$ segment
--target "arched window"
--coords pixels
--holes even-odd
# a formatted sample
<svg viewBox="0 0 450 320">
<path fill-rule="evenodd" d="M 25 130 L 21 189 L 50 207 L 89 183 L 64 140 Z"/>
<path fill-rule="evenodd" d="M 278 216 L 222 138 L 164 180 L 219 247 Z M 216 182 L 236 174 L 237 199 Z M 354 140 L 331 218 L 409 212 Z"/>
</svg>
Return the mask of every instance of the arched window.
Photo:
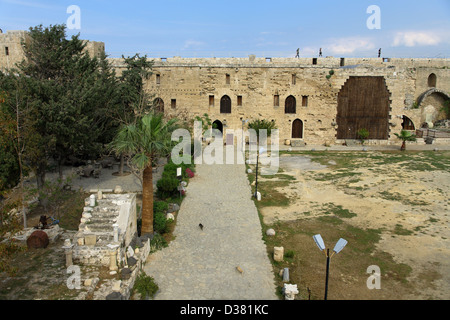
<svg viewBox="0 0 450 320">
<path fill-rule="evenodd" d="M 153 102 L 153 106 L 156 111 L 159 112 L 165 113 L 164 112 L 164 101 L 160 98 L 156 98 Z"/>
<path fill-rule="evenodd" d="M 295 97 L 291 95 L 292 96 L 288 96 L 285 101 L 285 113 L 291 114 L 295 114 L 296 112 L 296 101 Z"/>
<path fill-rule="evenodd" d="M 302 120 L 298 119 L 295 119 L 292 124 L 292 139 L 303 139 L 303 124 Z"/>
<path fill-rule="evenodd" d="M 433 73 L 429 75 L 428 80 L 428 87 L 436 87 L 437 79 L 436 75 Z"/>
<path fill-rule="evenodd" d="M 403 115 L 402 129 L 405 130 L 415 130 L 415 128 L 414 124 L 411 120 L 411 119 L 406 116 Z"/>
<path fill-rule="evenodd" d="M 220 101 L 220 113 L 231 113 L 231 100 L 229 96 L 226 95 L 222 97 Z"/>
</svg>

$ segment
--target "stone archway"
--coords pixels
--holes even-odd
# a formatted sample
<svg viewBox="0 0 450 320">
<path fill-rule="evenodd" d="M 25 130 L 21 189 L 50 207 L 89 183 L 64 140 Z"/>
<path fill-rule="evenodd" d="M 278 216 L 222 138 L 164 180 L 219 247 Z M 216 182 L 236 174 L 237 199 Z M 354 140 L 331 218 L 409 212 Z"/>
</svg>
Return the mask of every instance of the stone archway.
<svg viewBox="0 0 450 320">
<path fill-rule="evenodd" d="M 421 105 L 424 100 L 429 96 L 433 94 L 436 94 L 440 95 L 446 99 L 450 99 L 450 94 L 442 90 L 436 88 L 432 88 L 428 90 L 421 94 L 417 100 L 417 106 L 419 109 Z"/>
<path fill-rule="evenodd" d="M 223 125 L 221 121 L 219 120 L 215 120 L 212 124 L 213 129 L 215 129 L 219 130 L 222 134 L 223 136 Z"/>
<path fill-rule="evenodd" d="M 153 106 L 155 110 L 155 111 L 159 112 L 164 113 L 164 102 L 161 98 L 157 97 L 159 98 L 155 98 L 153 102 Z"/>
</svg>

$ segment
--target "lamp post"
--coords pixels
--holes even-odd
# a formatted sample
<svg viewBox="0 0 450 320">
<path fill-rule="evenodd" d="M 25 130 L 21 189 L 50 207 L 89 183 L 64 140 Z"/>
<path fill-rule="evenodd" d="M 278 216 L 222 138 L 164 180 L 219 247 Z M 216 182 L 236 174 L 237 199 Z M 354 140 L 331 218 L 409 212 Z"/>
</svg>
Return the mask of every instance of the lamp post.
<svg viewBox="0 0 450 320">
<path fill-rule="evenodd" d="M 262 146 L 257 153 L 256 171 L 255 186 L 255 192 L 254 197 L 257 198 L 257 194 L 258 180 L 258 167 L 259 159 L 259 155 L 264 153 L 266 151 Z"/>
<path fill-rule="evenodd" d="M 333 255 L 338 253 L 344 248 L 347 243 L 347 240 L 340 238 L 336 244 L 330 257 L 329 250 L 329 249 L 326 249 L 325 245 L 323 240 L 320 234 L 317 234 L 313 236 L 314 241 L 319 248 L 319 249 L 325 253 L 327 258 L 326 267 L 326 272 L 325 291 L 324 300 L 327 300 L 328 283 L 329 275 L 329 270 L 330 260 Z"/>
</svg>

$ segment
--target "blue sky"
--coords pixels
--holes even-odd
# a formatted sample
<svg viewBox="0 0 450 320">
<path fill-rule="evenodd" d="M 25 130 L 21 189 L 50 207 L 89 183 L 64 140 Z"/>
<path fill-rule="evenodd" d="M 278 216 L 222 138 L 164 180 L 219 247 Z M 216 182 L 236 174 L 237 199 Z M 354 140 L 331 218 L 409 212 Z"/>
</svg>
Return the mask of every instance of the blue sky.
<svg viewBox="0 0 450 320">
<path fill-rule="evenodd" d="M 317 56 L 320 47 L 324 56 L 347 57 L 376 57 L 380 47 L 383 57 L 409 57 L 450 58 L 450 0 L 407 1 L 401 0 L 341 0 L 292 1 L 240 0 L 198 0 L 135 1 L 81 0 L 59 1 L 37 0 L 0 0 L 0 28 L 5 32 L 9 30 L 27 30 L 30 26 L 66 23 L 71 14 L 66 11 L 71 4 L 80 7 L 80 29 L 68 30 L 68 35 L 79 33 L 82 39 L 105 42 L 106 51 L 110 56 L 132 55 L 137 52 L 154 57 L 182 56 L 187 57 L 245 57 L 252 53 L 262 57 L 293 57 L 299 47 L 301 57 Z M 367 8 L 372 5 L 380 7 L 380 29 L 368 29 L 367 22 L 374 12 L 367 13 Z"/>
</svg>

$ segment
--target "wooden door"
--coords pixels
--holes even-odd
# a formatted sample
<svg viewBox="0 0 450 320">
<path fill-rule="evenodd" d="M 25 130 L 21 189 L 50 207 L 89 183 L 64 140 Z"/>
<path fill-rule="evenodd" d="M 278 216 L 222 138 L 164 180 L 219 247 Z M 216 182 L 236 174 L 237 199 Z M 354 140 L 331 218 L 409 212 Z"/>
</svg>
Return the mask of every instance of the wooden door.
<svg viewBox="0 0 450 320">
<path fill-rule="evenodd" d="M 231 100 L 229 96 L 226 95 L 222 97 L 220 103 L 220 113 L 231 113 Z"/>
<path fill-rule="evenodd" d="M 297 119 L 293 121 L 292 126 L 292 138 L 295 139 L 302 139 L 303 137 L 303 122 L 299 119 Z"/>
</svg>

